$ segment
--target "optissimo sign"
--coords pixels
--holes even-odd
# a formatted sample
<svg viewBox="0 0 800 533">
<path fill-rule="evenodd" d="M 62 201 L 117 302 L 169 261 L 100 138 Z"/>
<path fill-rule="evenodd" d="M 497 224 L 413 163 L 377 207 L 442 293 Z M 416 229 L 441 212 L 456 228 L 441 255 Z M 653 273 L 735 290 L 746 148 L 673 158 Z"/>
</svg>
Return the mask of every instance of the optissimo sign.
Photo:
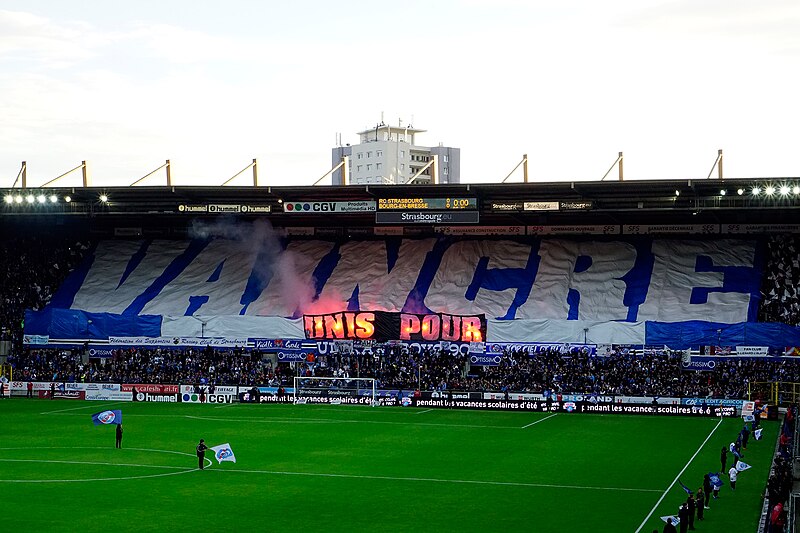
<svg viewBox="0 0 800 533">
<path fill-rule="evenodd" d="M 331 340 L 342 339 L 388 341 L 392 340 L 421 341 L 481 342 L 486 338 L 486 320 L 484 314 L 467 316 L 438 313 L 424 314 L 398 313 L 373 311 L 374 312 L 344 312 L 316 315 L 304 315 L 304 330 L 308 339 L 321 340 Z"/>
</svg>

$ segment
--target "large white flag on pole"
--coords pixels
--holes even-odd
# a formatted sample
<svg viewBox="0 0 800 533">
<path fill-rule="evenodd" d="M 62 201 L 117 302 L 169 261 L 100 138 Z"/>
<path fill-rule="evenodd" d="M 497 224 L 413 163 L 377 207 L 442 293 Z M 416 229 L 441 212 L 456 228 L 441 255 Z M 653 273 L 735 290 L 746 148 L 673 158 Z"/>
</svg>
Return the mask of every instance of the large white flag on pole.
<svg viewBox="0 0 800 533">
<path fill-rule="evenodd" d="M 210 447 L 210 449 L 214 451 L 215 457 L 219 464 L 223 461 L 231 461 L 236 463 L 236 459 L 234 454 L 231 449 L 230 444 L 226 443 L 216 446 Z"/>
</svg>

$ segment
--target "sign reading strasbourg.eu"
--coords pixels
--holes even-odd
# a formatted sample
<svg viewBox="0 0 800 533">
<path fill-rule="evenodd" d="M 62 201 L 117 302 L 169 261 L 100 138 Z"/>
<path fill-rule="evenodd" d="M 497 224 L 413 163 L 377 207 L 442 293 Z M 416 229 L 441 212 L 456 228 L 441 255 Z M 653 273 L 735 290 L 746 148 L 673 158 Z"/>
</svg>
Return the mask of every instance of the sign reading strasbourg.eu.
<svg viewBox="0 0 800 533">
<path fill-rule="evenodd" d="M 308 339 L 330 340 L 341 339 L 387 341 L 393 340 L 414 341 L 483 342 L 486 337 L 486 319 L 484 314 L 466 316 L 438 313 L 420 314 L 373 311 L 371 312 L 344 312 L 316 315 L 303 315 L 304 330 Z"/>
</svg>

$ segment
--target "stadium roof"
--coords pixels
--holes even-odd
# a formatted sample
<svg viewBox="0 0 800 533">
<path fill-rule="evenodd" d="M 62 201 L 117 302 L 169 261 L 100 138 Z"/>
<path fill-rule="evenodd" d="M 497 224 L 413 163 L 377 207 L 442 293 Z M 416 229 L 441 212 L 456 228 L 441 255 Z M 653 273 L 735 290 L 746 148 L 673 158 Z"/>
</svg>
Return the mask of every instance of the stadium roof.
<svg viewBox="0 0 800 533">
<path fill-rule="evenodd" d="M 0 215 L 4 223 L 54 215 L 84 216 L 119 223 L 168 223 L 163 219 L 217 216 L 232 212 L 245 217 L 267 217 L 277 226 L 331 225 L 338 226 L 375 226 L 375 211 L 346 212 L 289 212 L 288 205 L 328 202 L 375 202 L 381 199 L 473 199 L 466 210 L 479 211 L 481 225 L 591 224 L 788 223 L 796 220 L 800 206 L 800 178 L 757 178 L 742 180 L 672 180 L 543 182 L 490 184 L 304 186 L 300 187 L 242 186 L 162 186 L 4 189 L 0 191 L 5 200 L 0 204 Z"/>
</svg>

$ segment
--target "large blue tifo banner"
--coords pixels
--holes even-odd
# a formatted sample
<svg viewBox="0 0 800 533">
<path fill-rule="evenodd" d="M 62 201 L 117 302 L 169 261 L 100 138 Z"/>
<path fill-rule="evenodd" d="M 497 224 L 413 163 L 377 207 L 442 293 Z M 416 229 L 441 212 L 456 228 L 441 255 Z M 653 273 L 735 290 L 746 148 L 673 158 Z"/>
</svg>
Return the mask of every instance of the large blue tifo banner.
<svg viewBox="0 0 800 533">
<path fill-rule="evenodd" d="M 33 339 L 94 339 L 147 337 L 199 339 L 214 338 L 305 338 L 302 316 L 349 312 L 383 312 L 420 315 L 486 316 L 487 342 L 529 341 L 534 338 L 552 342 L 646 344 L 645 325 L 692 321 L 728 325 L 756 320 L 762 269 L 762 247 L 753 239 L 677 240 L 643 237 L 606 241 L 530 238 L 523 240 L 462 240 L 452 237 L 335 242 L 316 240 L 285 241 L 251 228 L 239 239 L 216 238 L 208 231 L 189 241 L 146 240 L 101 241 L 59 289 L 46 310 L 26 313 L 25 333 Z M 723 343 L 762 345 L 760 340 L 726 338 L 723 332 Z M 672 329 L 654 326 L 648 334 L 660 338 L 674 334 Z M 696 330 L 685 329 L 681 336 L 688 342 L 698 337 Z"/>
</svg>

